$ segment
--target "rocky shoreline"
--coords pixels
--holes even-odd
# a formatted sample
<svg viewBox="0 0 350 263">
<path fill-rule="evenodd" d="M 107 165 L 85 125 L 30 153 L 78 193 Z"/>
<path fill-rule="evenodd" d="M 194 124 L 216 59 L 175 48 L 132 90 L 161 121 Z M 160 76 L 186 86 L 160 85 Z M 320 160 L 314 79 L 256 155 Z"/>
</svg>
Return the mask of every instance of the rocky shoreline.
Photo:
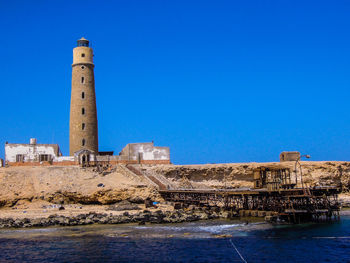
<svg viewBox="0 0 350 263">
<path fill-rule="evenodd" d="M 265 217 L 274 216 L 273 212 L 241 210 L 240 213 L 231 212 L 214 209 L 201 209 L 185 210 L 181 209 L 172 211 L 163 211 L 159 210 L 153 211 L 145 210 L 132 214 L 126 211 L 120 215 L 116 215 L 105 213 L 90 212 L 85 214 L 80 214 L 76 216 L 67 216 L 55 214 L 49 216 L 45 218 L 0 218 L 0 229 L 13 228 L 47 227 L 52 226 L 72 226 L 98 224 L 120 224 L 135 223 L 140 225 L 151 224 L 181 223 L 186 222 L 190 222 L 202 220 L 221 219 L 244 219 L 246 222 L 255 218 L 259 217 L 263 220 Z M 340 214 L 349 214 L 349 210 L 343 210 Z"/>
<path fill-rule="evenodd" d="M 46 218 L 19 218 L 15 219 L 11 218 L 0 218 L 0 228 L 20 228 L 37 227 L 60 226 L 71 226 L 95 224 L 114 224 L 137 223 L 141 225 L 148 223 L 154 224 L 187 222 L 212 219 L 225 218 L 229 217 L 228 212 L 218 212 L 202 209 L 204 210 L 196 210 L 186 211 L 182 210 L 166 211 L 157 210 L 153 212 L 154 211 L 145 210 L 132 214 L 127 211 L 120 215 L 116 215 L 104 213 L 99 213 L 91 212 L 87 214 L 80 214 L 76 216 L 67 216 L 54 214 L 49 216 Z"/>
</svg>

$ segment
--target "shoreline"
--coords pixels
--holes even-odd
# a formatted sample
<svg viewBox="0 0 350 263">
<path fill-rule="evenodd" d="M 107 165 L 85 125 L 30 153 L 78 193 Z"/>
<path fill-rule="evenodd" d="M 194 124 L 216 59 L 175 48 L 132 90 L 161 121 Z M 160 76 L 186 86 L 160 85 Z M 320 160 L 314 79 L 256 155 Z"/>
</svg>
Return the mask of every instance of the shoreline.
<svg viewBox="0 0 350 263">
<path fill-rule="evenodd" d="M 226 211 L 217 207 L 200 207 L 192 206 L 182 209 L 174 209 L 173 203 L 161 202 L 154 207 L 147 207 L 143 204 L 132 202 L 125 200 L 115 204 L 109 205 L 95 205 L 67 204 L 63 205 L 50 203 L 42 200 L 32 201 L 33 202 L 25 201 L 18 202 L 15 207 L 4 207 L 0 209 L 0 229 L 37 228 L 55 226 L 73 226 L 99 224 L 127 224 L 132 223 L 140 225 L 151 224 L 162 224 L 191 222 L 203 220 L 222 219 L 235 220 L 239 219 L 244 222 L 259 221 L 265 221 L 265 216 L 267 218 L 276 215 L 274 212 L 249 210 L 242 210 L 239 212 L 234 212 Z M 350 215 L 350 204 L 348 195 L 341 195 L 340 200 L 343 206 L 339 215 Z"/>
<path fill-rule="evenodd" d="M 233 212 L 222 211 L 219 207 L 204 208 L 191 205 L 187 208 L 176 210 L 173 203 L 166 202 L 159 193 L 160 185 L 168 186 L 172 189 L 220 189 L 225 188 L 232 189 L 253 187 L 253 172 L 255 168 L 266 165 L 268 163 L 252 163 L 248 164 L 218 164 L 185 166 L 173 165 L 138 166 L 136 172 L 121 165 L 115 167 L 107 173 L 99 173 L 95 168 L 69 167 L 12 167 L 0 168 L 0 228 L 14 228 L 100 224 L 116 224 L 135 223 L 139 224 L 154 223 L 176 223 L 212 219 L 243 218 L 257 218 L 262 220 L 266 217 L 275 217 L 275 213 L 270 211 L 244 210 Z M 341 183 L 344 191 L 339 197 L 338 201 L 345 207 L 350 207 L 350 162 L 303 162 L 304 182 L 311 186 L 324 185 L 337 185 Z M 294 163 L 270 163 L 270 165 L 293 168 Z M 156 203 L 156 207 L 147 207 Z"/>
<path fill-rule="evenodd" d="M 146 209 L 142 211 L 124 211 L 118 214 L 108 213 L 101 213 L 95 212 L 83 213 L 73 216 L 68 216 L 56 214 L 53 214 L 47 217 L 30 218 L 26 217 L 22 218 L 0 218 L 0 229 L 38 228 L 42 228 L 54 226 L 78 226 L 98 224 L 101 225 L 106 224 L 110 225 L 117 224 L 121 225 L 128 224 L 136 224 L 140 225 L 153 224 L 164 224 L 179 223 L 211 220 L 215 219 L 238 220 L 249 223 L 254 222 L 266 222 L 263 217 L 250 216 L 244 217 L 240 217 L 238 213 L 230 214 L 226 211 L 213 211 L 213 209 L 195 209 L 186 211 L 181 209 L 170 211 L 164 211 L 157 209 Z M 350 208 L 345 208 L 340 211 L 340 216 L 350 216 Z"/>
<path fill-rule="evenodd" d="M 22 218 L 0 218 L 0 229 L 24 228 L 37 227 L 35 228 L 54 226 L 73 226 L 99 224 L 127 224 L 134 223 L 139 225 L 152 224 L 162 224 L 175 223 L 190 222 L 202 220 L 220 219 L 227 218 L 227 214 L 222 212 L 218 213 L 206 210 L 195 210 L 187 211 L 181 210 L 165 211 L 154 209 L 144 209 L 146 210 L 136 212 L 134 211 L 125 211 L 119 214 L 107 213 L 90 212 L 86 214 L 82 213 L 74 216 L 68 216 L 56 214 L 53 214 L 47 217 L 31 218 L 26 217 Z"/>
</svg>

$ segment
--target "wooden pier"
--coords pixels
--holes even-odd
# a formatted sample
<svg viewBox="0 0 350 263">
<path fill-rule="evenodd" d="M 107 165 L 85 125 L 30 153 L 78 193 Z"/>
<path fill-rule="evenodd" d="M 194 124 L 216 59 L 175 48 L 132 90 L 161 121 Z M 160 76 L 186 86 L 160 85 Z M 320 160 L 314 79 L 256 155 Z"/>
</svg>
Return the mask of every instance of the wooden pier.
<svg viewBox="0 0 350 263">
<path fill-rule="evenodd" d="M 178 189 L 158 190 L 165 200 L 179 204 L 185 207 L 189 205 L 212 207 L 219 207 L 228 211 L 242 212 L 247 211 L 263 214 L 272 214 L 272 220 L 278 220 L 293 223 L 299 223 L 309 221 L 314 221 L 335 220 L 339 219 L 340 204 L 338 201 L 338 195 L 341 191 L 340 187 L 331 186 L 305 187 L 296 187 L 298 182 L 292 182 L 291 173 L 288 168 L 260 168 L 254 172 L 254 188 L 220 189 L 212 190 L 214 189 Z"/>
</svg>

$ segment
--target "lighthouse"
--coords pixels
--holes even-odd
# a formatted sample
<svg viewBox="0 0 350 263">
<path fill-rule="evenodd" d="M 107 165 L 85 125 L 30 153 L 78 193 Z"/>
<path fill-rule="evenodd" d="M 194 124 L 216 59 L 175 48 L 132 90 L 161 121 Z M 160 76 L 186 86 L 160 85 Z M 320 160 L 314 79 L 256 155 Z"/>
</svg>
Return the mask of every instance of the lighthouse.
<svg viewBox="0 0 350 263">
<path fill-rule="evenodd" d="M 89 47 L 89 40 L 82 38 L 77 41 L 77 46 L 73 50 L 72 78 L 71 93 L 70 118 L 70 155 L 72 156 L 77 151 L 84 149 L 89 150 L 97 154 L 98 152 L 98 135 L 97 112 L 96 106 L 95 85 L 94 75 L 93 52 L 92 48 Z"/>
</svg>

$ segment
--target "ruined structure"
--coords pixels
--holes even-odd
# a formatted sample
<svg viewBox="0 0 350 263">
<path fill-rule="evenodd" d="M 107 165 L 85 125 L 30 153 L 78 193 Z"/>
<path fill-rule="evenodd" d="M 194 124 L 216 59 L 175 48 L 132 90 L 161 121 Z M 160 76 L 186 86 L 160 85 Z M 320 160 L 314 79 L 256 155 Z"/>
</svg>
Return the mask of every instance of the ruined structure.
<svg viewBox="0 0 350 263">
<path fill-rule="evenodd" d="M 126 145 L 118 155 L 100 154 L 94 157 L 97 163 L 120 164 L 170 164 L 170 151 L 169 147 L 162 147 L 154 146 L 153 141 L 148 143 L 131 143 Z"/>
<path fill-rule="evenodd" d="M 266 188 L 270 191 L 284 189 L 292 189 L 297 185 L 295 173 L 294 175 L 289 168 L 284 168 L 273 165 L 269 165 L 271 166 L 266 166 L 255 169 L 253 173 L 254 181 L 254 188 L 257 189 L 262 188 Z"/>
<path fill-rule="evenodd" d="M 300 161 L 300 152 L 296 151 L 285 151 L 280 154 L 280 162 L 289 161 L 297 161 L 299 159 Z"/>
<path fill-rule="evenodd" d="M 21 144 L 5 143 L 5 163 L 29 163 L 38 162 L 36 163 L 45 162 L 51 162 L 58 159 L 62 155 L 59 146 L 56 144 L 37 144 L 37 140 L 35 138 L 31 138 L 29 144 Z"/>
<path fill-rule="evenodd" d="M 138 163 L 145 163 L 149 162 L 150 163 L 153 161 L 161 161 L 157 163 L 161 163 L 162 160 L 163 162 L 164 163 L 170 163 L 170 152 L 169 147 L 156 147 L 153 142 L 149 142 L 151 143 L 132 143 L 128 144 L 124 147 L 120 153 L 121 160 L 122 159 L 126 159 L 130 161 L 135 161 Z"/>
<path fill-rule="evenodd" d="M 339 220 L 339 213 L 341 206 L 338 200 L 338 195 L 341 191 L 340 186 L 317 186 L 311 187 L 299 182 L 303 182 L 302 173 L 298 174 L 289 168 L 284 168 L 274 164 L 256 168 L 253 172 L 254 184 L 254 188 L 214 189 L 160 189 L 159 191 L 165 200 L 172 202 L 177 203 L 179 207 L 186 207 L 190 205 L 213 207 L 220 207 L 228 211 L 239 213 L 240 216 L 267 216 L 265 219 L 271 222 L 280 222 L 297 223 L 313 221 L 334 220 Z"/>
<path fill-rule="evenodd" d="M 31 138 L 29 144 L 21 144 L 5 143 L 5 161 L 7 165 L 24 166 L 47 165 L 73 165 L 92 166 L 103 165 L 132 164 L 170 164 L 170 152 L 169 147 L 156 147 L 153 142 L 149 143 L 132 143 L 125 146 L 119 155 L 112 155 L 114 152 L 107 152 L 97 153 L 88 149 L 83 148 L 75 152 L 73 156 L 63 156 L 58 145 L 56 144 L 37 144 L 37 139 Z M 0 160 L 0 168 L 1 166 L 1 158 Z"/>
<path fill-rule="evenodd" d="M 98 154 L 98 135 L 97 116 L 95 92 L 94 70 L 93 57 L 93 50 L 89 46 L 89 41 L 84 38 L 82 38 L 77 41 L 77 46 L 73 50 L 72 78 L 71 97 L 70 120 L 70 156 L 74 156 L 74 153 L 82 149 L 87 149 Z"/>
</svg>

